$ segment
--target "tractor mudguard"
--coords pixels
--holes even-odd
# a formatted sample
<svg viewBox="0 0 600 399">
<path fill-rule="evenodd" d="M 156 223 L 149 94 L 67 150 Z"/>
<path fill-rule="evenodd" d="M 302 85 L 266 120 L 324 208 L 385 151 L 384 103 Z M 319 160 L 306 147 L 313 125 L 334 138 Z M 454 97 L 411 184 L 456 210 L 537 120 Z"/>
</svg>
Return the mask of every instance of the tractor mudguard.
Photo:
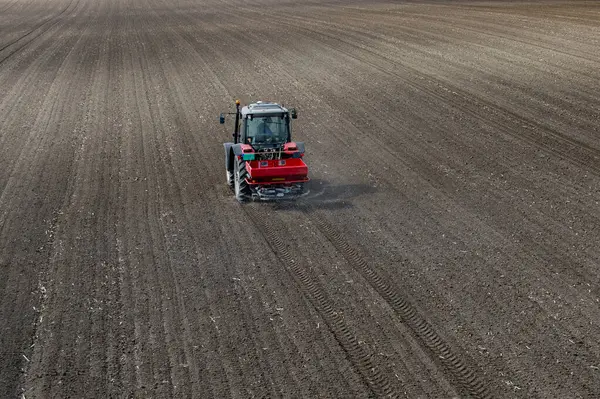
<svg viewBox="0 0 600 399">
<path fill-rule="evenodd" d="M 226 169 L 232 172 L 233 172 L 234 159 L 230 159 L 231 157 L 232 151 L 234 156 L 241 155 L 243 154 L 242 148 L 240 143 L 236 144 L 229 142 L 228 143 L 224 143 L 225 155 L 225 163 Z"/>
<path fill-rule="evenodd" d="M 305 146 L 304 142 L 295 142 L 295 143 L 297 147 L 297 151 L 302 154 L 305 152 Z"/>
<path fill-rule="evenodd" d="M 300 158 L 304 155 L 305 149 L 304 142 L 290 142 L 285 144 L 284 149 L 286 154 L 291 155 L 292 158 Z"/>
<path fill-rule="evenodd" d="M 231 147 L 235 156 L 244 154 L 243 153 L 242 146 L 244 144 L 239 143 L 237 144 L 233 144 Z"/>
<path fill-rule="evenodd" d="M 230 170 L 229 166 L 230 164 L 230 159 L 231 147 L 235 144 L 230 142 L 229 142 L 222 144 L 224 145 L 225 155 L 225 166 L 227 170 Z"/>
</svg>

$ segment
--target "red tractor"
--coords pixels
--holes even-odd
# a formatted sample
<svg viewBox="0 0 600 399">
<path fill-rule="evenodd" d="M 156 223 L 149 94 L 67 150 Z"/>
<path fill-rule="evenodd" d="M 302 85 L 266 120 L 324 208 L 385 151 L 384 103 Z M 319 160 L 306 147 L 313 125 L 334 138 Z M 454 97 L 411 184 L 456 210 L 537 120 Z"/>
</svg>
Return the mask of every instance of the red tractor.
<svg viewBox="0 0 600 399">
<path fill-rule="evenodd" d="M 296 109 L 287 109 L 275 103 L 257 101 L 240 109 L 239 99 L 236 103 L 236 112 L 228 114 L 235 115 L 235 124 L 233 136 L 233 142 L 224 143 L 227 183 L 234 191 L 236 197 L 240 202 L 251 199 L 287 199 L 301 196 L 305 191 L 305 184 L 309 181 L 308 174 L 308 168 L 302 159 L 304 155 L 304 143 L 291 141 L 291 119 L 297 119 Z M 224 114 L 220 114 L 220 124 L 225 122 Z"/>
</svg>

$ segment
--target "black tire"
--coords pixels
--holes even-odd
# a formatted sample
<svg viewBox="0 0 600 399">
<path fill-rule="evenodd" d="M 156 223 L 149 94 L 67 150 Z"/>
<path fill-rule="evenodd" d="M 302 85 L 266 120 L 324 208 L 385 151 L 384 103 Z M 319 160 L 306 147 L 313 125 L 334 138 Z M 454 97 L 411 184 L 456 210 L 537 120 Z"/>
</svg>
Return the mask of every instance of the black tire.
<svg viewBox="0 0 600 399">
<path fill-rule="evenodd" d="M 249 176 L 245 166 L 247 164 L 242 160 L 238 160 L 237 165 L 234 176 L 234 188 L 236 199 L 241 202 L 243 202 L 249 199 L 251 195 L 250 187 L 245 179 Z"/>
<path fill-rule="evenodd" d="M 226 171 L 226 175 L 227 185 L 231 188 L 233 189 L 234 187 L 234 175 L 233 171 L 227 170 Z"/>
</svg>

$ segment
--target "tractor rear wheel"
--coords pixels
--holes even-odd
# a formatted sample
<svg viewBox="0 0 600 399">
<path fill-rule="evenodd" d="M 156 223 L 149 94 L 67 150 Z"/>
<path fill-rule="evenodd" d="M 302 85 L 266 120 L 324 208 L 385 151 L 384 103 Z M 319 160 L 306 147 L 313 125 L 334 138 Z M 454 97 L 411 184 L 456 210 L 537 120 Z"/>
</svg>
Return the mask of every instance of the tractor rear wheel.
<svg viewBox="0 0 600 399">
<path fill-rule="evenodd" d="M 250 187 L 245 179 L 248 177 L 248 173 L 246 169 L 246 162 L 242 160 L 238 160 L 237 166 L 235 171 L 234 182 L 234 187 L 236 199 L 241 202 L 245 201 L 249 198 L 251 194 Z"/>
</svg>

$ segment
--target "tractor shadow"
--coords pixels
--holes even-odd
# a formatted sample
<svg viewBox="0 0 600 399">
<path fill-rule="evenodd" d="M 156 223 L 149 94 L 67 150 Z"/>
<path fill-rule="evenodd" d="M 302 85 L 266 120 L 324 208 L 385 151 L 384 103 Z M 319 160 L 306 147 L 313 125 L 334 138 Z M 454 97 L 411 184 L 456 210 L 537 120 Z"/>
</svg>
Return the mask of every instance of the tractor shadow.
<svg viewBox="0 0 600 399">
<path fill-rule="evenodd" d="M 304 211 L 319 210 L 333 210 L 348 209 L 353 207 L 352 199 L 363 195 L 376 193 L 377 189 L 375 187 L 365 184 L 345 184 L 339 185 L 331 184 L 327 181 L 320 179 L 313 179 L 308 184 L 308 192 L 301 197 L 290 201 L 281 201 L 273 202 L 274 208 L 278 210 L 300 210 Z"/>
</svg>

